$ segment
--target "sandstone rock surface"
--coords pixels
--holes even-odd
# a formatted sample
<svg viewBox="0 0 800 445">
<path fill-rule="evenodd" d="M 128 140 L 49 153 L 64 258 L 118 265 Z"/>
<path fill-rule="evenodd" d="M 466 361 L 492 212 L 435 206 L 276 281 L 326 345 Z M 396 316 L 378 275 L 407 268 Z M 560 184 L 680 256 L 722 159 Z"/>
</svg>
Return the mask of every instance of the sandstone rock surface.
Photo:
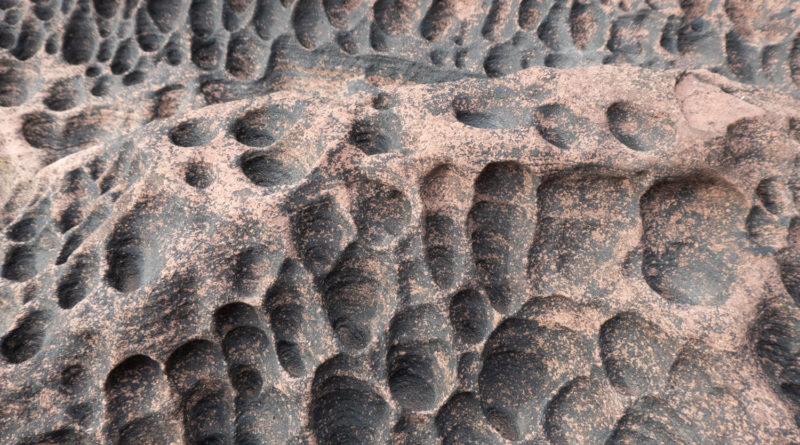
<svg viewBox="0 0 800 445">
<path fill-rule="evenodd" d="M 0 153 L 3 169 L 0 259 L 0 442 L 14 444 L 487 444 L 793 443 L 800 441 L 800 17 L 796 2 L 625 0 L 362 1 L 354 0 L 0 0 Z"/>
</svg>

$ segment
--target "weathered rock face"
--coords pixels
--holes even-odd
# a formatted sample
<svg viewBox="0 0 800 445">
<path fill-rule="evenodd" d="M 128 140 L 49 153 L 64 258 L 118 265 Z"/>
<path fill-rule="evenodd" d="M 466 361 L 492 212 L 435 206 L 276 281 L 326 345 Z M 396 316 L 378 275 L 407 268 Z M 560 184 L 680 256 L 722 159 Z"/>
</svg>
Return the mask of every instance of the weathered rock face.
<svg viewBox="0 0 800 445">
<path fill-rule="evenodd" d="M 800 16 L 786 2 L 620 1 L 535 1 L 297 0 L 0 1 L 0 145 L 7 167 L 0 252 L 0 440 L 10 444 L 218 444 L 789 443 L 800 441 L 800 99 Z"/>
<path fill-rule="evenodd" d="M 15 178 L 30 178 L 41 166 L 97 143 L 108 144 L 150 122 L 211 104 L 267 94 L 279 90 L 302 91 L 314 95 L 343 88 L 359 90 L 389 83 L 433 83 L 469 78 L 502 77 L 533 66 L 561 68 L 594 65 L 636 65 L 655 70 L 705 68 L 733 79 L 797 96 L 800 89 L 800 15 L 793 0 L 303 0 L 0 0 L 0 127 L 7 172 Z M 636 123 L 654 120 L 621 103 L 608 109 L 613 133 L 634 150 L 645 150 L 656 139 L 669 139 L 669 129 L 658 126 L 638 135 Z M 354 130 L 365 150 L 388 150 L 399 135 L 370 139 L 370 127 L 379 123 L 365 118 Z M 469 122 L 491 128 L 514 125 L 525 118 L 511 109 L 501 121 L 460 111 Z M 197 142 L 208 136 L 203 130 L 184 127 L 175 131 L 179 145 Z M 242 136 L 259 145 L 276 137 L 270 130 L 263 134 L 242 129 Z M 554 105 L 538 111 L 548 119 L 569 119 L 567 112 Z M 502 106 L 503 94 L 492 98 L 480 95 L 460 99 L 476 102 L 493 101 Z M 12 193 L 13 180 L 0 183 L 0 200 L 5 201 Z M 555 132 L 549 139 L 557 145 L 566 145 Z M 383 116 L 379 122 L 391 127 L 391 116 Z"/>
</svg>

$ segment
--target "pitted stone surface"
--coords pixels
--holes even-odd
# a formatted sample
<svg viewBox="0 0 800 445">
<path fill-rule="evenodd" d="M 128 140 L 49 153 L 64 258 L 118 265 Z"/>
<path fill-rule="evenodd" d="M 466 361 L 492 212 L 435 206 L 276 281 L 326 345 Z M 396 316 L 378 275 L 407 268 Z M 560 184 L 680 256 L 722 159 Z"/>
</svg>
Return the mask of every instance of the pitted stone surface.
<svg viewBox="0 0 800 445">
<path fill-rule="evenodd" d="M 537 1 L 297 0 L 0 1 L 0 148 L 5 168 L 0 256 L 0 442 L 12 444 L 485 444 L 792 443 L 800 441 L 800 102 L 797 98 L 800 61 L 796 5 L 784 2 L 622 1 Z"/>
</svg>

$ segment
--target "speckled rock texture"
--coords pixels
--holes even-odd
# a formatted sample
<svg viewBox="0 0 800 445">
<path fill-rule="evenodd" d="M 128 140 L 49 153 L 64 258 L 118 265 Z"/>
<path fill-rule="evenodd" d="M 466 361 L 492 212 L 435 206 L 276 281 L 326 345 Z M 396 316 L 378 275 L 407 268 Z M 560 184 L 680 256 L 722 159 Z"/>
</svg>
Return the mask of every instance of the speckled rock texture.
<svg viewBox="0 0 800 445">
<path fill-rule="evenodd" d="M 800 444 L 800 2 L 785 0 L 613 0 L 0 0 L 0 396 L 0 443 L 13 445 L 122 444 L 144 445 L 513 444 Z"/>
</svg>

